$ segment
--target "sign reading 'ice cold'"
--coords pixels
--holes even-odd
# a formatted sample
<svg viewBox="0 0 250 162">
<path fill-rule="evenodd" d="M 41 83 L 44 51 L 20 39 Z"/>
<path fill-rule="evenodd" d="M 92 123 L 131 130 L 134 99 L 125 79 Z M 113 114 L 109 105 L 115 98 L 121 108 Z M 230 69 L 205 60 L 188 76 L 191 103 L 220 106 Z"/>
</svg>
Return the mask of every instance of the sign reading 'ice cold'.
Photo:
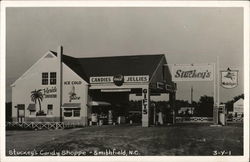
<svg viewBox="0 0 250 162">
<path fill-rule="evenodd" d="M 64 85 L 81 85 L 83 83 L 80 81 L 64 81 Z"/>
<path fill-rule="evenodd" d="M 99 84 L 114 83 L 119 86 L 123 84 L 124 83 L 144 83 L 149 82 L 149 76 L 147 75 L 130 76 L 117 75 L 113 76 L 104 76 L 94 77 L 90 77 L 90 83 L 93 84 Z"/>
</svg>

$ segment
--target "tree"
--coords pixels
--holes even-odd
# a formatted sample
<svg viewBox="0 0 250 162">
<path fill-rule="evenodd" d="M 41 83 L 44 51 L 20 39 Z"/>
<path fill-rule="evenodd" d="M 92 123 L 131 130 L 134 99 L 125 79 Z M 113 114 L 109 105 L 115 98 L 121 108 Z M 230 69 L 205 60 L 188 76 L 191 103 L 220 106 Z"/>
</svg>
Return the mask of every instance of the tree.
<svg viewBox="0 0 250 162">
<path fill-rule="evenodd" d="M 176 110 L 178 110 L 182 107 L 190 107 L 191 106 L 187 100 L 176 100 L 175 102 L 176 106 Z"/>
<path fill-rule="evenodd" d="M 194 109 L 194 111 L 193 114 L 194 112 L 193 116 L 200 116 L 198 114 L 198 110 L 199 106 L 198 102 L 194 101 L 191 103 L 191 107 L 195 108 Z"/>
<path fill-rule="evenodd" d="M 204 95 L 205 96 L 201 96 L 198 104 L 198 112 L 197 112 L 199 116 L 212 117 L 213 115 L 213 108 L 214 102 L 213 97 L 208 96 Z"/>
<path fill-rule="evenodd" d="M 41 113 L 42 112 L 41 107 L 41 103 L 43 99 L 43 95 L 41 91 L 42 91 L 42 89 L 36 90 L 36 89 L 33 91 L 31 91 L 31 101 L 35 103 L 36 104 L 38 100 L 39 106 L 39 113 Z"/>
</svg>

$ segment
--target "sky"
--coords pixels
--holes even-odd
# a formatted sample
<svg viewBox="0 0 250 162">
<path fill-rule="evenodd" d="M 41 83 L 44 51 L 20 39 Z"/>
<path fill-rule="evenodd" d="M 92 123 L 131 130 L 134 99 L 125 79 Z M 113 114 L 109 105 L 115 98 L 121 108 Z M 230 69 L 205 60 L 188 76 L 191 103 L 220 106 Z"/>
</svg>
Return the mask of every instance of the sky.
<svg viewBox="0 0 250 162">
<path fill-rule="evenodd" d="M 84 7 L 72 8 L 12 8 L 7 8 L 6 37 L 7 44 L 6 63 L 6 101 L 11 101 L 11 89 L 10 85 L 49 50 L 56 50 L 59 45 L 63 45 L 65 54 L 75 57 L 89 57 L 110 56 L 133 55 L 156 54 L 166 54 L 166 59 L 169 64 L 210 63 L 216 62 L 216 57 L 219 56 L 220 69 L 225 71 L 228 67 L 239 70 L 239 84 L 236 88 L 230 89 L 225 89 L 220 86 L 220 101 L 225 102 L 233 99 L 233 97 L 243 93 L 243 8 L 221 7 L 207 8 L 203 7 L 195 8 L 181 7 L 177 8 L 167 7 L 155 8 L 151 7 L 147 8 L 140 7 L 128 8 L 114 7 L 116 8 L 88 8 Z M 213 96 L 213 82 L 177 82 L 177 99 L 190 100 L 190 91 L 192 85 L 194 89 L 194 101 L 198 101 L 201 95 Z"/>
</svg>

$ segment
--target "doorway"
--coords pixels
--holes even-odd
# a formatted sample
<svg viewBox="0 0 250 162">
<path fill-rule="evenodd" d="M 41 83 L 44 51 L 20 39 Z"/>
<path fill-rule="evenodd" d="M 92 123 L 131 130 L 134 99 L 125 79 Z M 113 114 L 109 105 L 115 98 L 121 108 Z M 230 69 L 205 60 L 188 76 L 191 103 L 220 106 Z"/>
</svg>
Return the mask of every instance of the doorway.
<svg viewBox="0 0 250 162">
<path fill-rule="evenodd" d="M 101 117 L 99 118 L 107 117 L 108 119 L 104 120 L 103 118 L 104 123 L 109 123 L 111 122 L 106 122 L 109 120 L 109 116 L 112 116 L 112 123 L 115 124 L 128 124 L 141 123 L 141 110 L 142 104 L 141 106 L 141 101 L 138 101 L 138 103 L 134 101 L 129 101 L 129 95 L 134 92 L 129 91 L 127 92 L 121 92 L 118 90 L 114 90 L 111 92 L 100 90 L 92 90 L 91 92 L 92 100 L 95 101 L 109 103 L 111 104 L 108 106 L 93 106 L 92 109 L 92 113 L 98 114 L 96 115 Z"/>
</svg>

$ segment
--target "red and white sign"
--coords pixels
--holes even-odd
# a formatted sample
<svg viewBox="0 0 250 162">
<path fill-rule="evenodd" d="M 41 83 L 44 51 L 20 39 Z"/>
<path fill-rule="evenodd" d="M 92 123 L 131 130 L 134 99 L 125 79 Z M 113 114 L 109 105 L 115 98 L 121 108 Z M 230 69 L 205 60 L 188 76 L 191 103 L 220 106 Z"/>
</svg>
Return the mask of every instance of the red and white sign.
<svg viewBox="0 0 250 162">
<path fill-rule="evenodd" d="M 186 65 L 186 64 L 184 65 L 176 65 L 172 66 L 172 80 L 175 81 L 212 81 L 214 78 L 214 68 L 212 64 L 199 65 L 191 64 Z"/>
</svg>

